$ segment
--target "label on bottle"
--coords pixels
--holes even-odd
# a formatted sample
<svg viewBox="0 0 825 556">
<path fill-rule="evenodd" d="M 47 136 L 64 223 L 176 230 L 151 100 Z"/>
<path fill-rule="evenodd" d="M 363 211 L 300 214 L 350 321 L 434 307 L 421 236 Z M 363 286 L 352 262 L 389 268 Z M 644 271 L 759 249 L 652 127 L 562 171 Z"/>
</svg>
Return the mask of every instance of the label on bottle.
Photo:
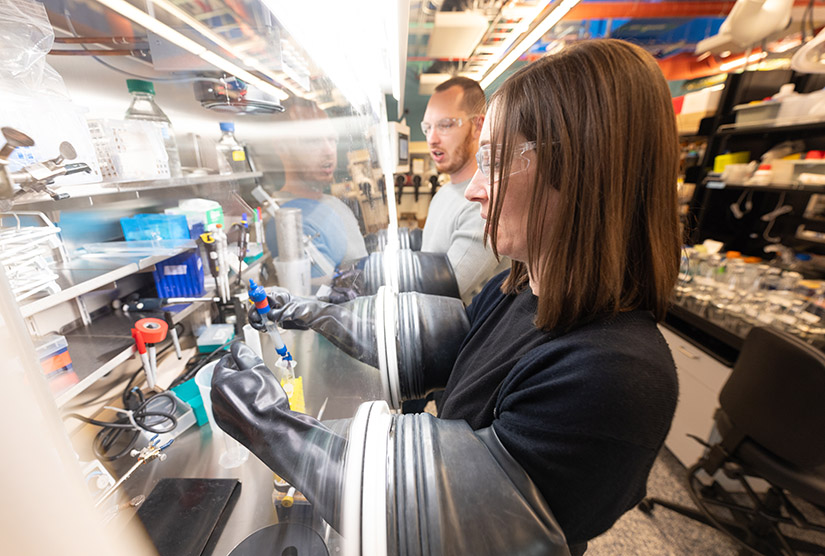
<svg viewBox="0 0 825 556">
<path fill-rule="evenodd" d="M 243 150 L 233 150 L 232 153 L 232 160 L 237 162 L 240 161 L 245 161 L 246 159 L 245 151 Z"/>
<path fill-rule="evenodd" d="M 161 130 L 164 141 L 168 140 L 170 137 L 170 125 L 164 122 L 160 122 L 159 121 L 158 126 Z"/>
</svg>

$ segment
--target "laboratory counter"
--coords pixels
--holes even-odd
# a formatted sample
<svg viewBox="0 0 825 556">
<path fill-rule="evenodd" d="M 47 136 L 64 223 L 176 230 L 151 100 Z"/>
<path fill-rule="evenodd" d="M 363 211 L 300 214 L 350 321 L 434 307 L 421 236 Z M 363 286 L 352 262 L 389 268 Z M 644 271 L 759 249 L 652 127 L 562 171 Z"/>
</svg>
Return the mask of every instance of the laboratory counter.
<svg viewBox="0 0 825 556">
<path fill-rule="evenodd" d="M 108 526 L 122 527 L 129 521 L 138 519 L 136 509 L 129 505 L 129 501 L 141 496 L 148 497 L 160 480 L 169 478 L 236 479 L 240 482 L 239 495 L 228 509 L 228 518 L 223 526 L 219 525 L 204 554 L 226 555 L 252 533 L 279 521 L 273 498 L 275 474 L 252 454 L 237 468 L 223 468 L 219 462 L 223 442 L 214 440 L 209 423 L 200 427 L 196 424 L 178 436 L 164 452 L 167 456 L 163 461 L 157 459 L 140 466 L 101 507 L 111 515 L 116 505 L 118 514 Z M 297 363 L 295 375 L 302 378 L 306 413 L 315 416 L 321 415 L 323 421 L 352 418 L 361 402 L 381 398 L 381 387 L 377 370 L 349 357 L 313 331 L 284 331 L 282 336 Z M 71 438 L 81 461 L 92 461 L 95 457 L 91 446 L 99 427 L 84 425 Z M 168 385 L 181 371 L 187 356 L 179 362 L 172 351 L 159 366 L 159 385 Z M 117 460 L 103 463 L 115 481 L 122 477 L 137 460 L 127 455 Z M 340 538 L 336 532 L 327 526 L 321 527 L 316 517 L 313 529 L 324 538 L 330 553 L 334 554 Z M 134 448 L 140 450 L 151 439 L 149 434 L 139 439 Z M 113 411 L 105 410 L 96 418 L 112 420 Z M 264 354 L 271 347 L 262 335 Z M 296 504 L 290 510 L 298 510 L 300 497 L 296 497 Z M 118 391 L 115 403 L 120 402 Z"/>
</svg>

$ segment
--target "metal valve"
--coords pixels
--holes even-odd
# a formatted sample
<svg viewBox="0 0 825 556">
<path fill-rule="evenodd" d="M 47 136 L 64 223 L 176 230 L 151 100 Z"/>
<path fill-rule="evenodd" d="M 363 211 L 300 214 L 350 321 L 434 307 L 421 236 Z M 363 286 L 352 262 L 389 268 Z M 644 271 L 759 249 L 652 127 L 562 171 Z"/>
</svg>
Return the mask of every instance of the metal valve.
<svg viewBox="0 0 825 556">
<path fill-rule="evenodd" d="M 35 141 L 25 134 L 13 128 L 3 126 L 2 131 L 7 143 L 0 150 L 0 210 L 9 210 L 14 197 L 26 192 L 44 192 L 56 200 L 67 198 L 68 194 L 58 194 L 48 187 L 56 177 L 82 172 L 91 172 L 91 168 L 85 163 L 63 164 L 68 160 L 74 160 L 77 156 L 76 150 L 70 143 L 65 141 L 60 144 L 58 156 L 49 160 L 32 164 L 12 173 L 8 170 L 9 158 L 16 148 L 34 146 Z"/>
</svg>

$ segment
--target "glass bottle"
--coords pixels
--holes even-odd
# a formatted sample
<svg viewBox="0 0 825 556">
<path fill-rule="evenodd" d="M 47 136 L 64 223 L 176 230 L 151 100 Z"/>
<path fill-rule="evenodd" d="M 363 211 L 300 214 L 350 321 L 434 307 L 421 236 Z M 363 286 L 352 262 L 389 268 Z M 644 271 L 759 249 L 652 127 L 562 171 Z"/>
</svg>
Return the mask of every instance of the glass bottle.
<svg viewBox="0 0 825 556">
<path fill-rule="evenodd" d="M 221 122 L 220 127 L 222 135 L 218 143 L 218 149 L 221 154 L 227 161 L 231 169 L 232 173 L 241 173 L 250 171 L 244 147 L 238 142 L 234 135 L 234 123 L 228 122 Z"/>
<path fill-rule="evenodd" d="M 133 95 L 132 101 L 125 115 L 126 119 L 150 121 L 160 128 L 163 138 L 165 150 L 168 156 L 168 163 L 171 177 L 178 177 L 182 176 L 181 162 L 174 133 L 169 119 L 155 101 L 155 91 L 152 82 L 136 79 L 128 79 L 127 84 L 128 90 Z"/>
</svg>

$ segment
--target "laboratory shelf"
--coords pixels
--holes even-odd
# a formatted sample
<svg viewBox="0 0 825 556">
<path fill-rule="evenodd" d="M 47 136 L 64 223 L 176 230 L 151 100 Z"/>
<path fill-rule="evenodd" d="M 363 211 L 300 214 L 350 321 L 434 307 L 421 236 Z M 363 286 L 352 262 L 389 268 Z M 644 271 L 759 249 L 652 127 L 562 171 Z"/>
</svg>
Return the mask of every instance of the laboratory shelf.
<svg viewBox="0 0 825 556">
<path fill-rule="evenodd" d="M 817 193 L 825 193 L 825 186 L 811 186 L 799 184 L 783 185 L 753 185 L 738 183 L 733 183 L 725 182 L 716 178 L 706 178 L 705 185 L 708 189 L 718 190 L 723 189 L 746 189 L 758 191 L 775 192 L 798 192 L 814 194 Z"/>
<path fill-rule="evenodd" d="M 194 247 L 194 245 L 180 248 L 176 253 L 160 255 L 121 257 L 112 254 L 106 258 L 79 258 L 57 266 L 53 270 L 60 276 L 56 281 L 61 287 L 61 291 L 29 302 L 21 306 L 20 310 L 23 317 L 29 317 L 41 311 L 45 310 L 138 272 L 150 269 L 156 264 Z"/>
<path fill-rule="evenodd" d="M 146 317 L 158 317 L 159 313 L 133 313 L 113 312 L 95 319 L 90 325 L 81 327 L 65 335 L 74 370 L 78 376 L 79 382 L 56 396 L 56 402 L 59 409 L 93 384 L 132 356 L 134 352 L 134 342 L 130 331 L 136 321 Z M 173 323 L 177 323 L 185 319 L 202 304 L 193 303 L 181 306 L 178 310 L 171 311 Z M 248 266 L 241 275 L 244 280 L 256 275 L 270 256 L 265 255 Z M 215 297 L 215 288 L 207 288 L 203 297 Z M 237 277 L 232 276 L 231 282 Z"/>
<path fill-rule="evenodd" d="M 60 186 L 55 188 L 57 193 L 70 195 L 68 198 L 87 197 L 128 192 L 137 192 L 180 187 L 216 184 L 226 182 L 250 180 L 262 177 L 262 172 L 248 172 L 241 173 L 218 175 L 193 175 L 166 179 L 114 181 Z M 15 199 L 14 206 L 45 202 L 55 202 L 45 193 L 27 193 Z"/>
<path fill-rule="evenodd" d="M 716 131 L 716 135 L 768 134 L 777 133 L 803 133 L 811 131 L 816 132 L 821 132 L 825 126 L 825 122 L 821 119 L 811 121 L 779 124 L 774 121 L 764 121 L 742 124 L 728 124 L 719 126 Z"/>
</svg>

